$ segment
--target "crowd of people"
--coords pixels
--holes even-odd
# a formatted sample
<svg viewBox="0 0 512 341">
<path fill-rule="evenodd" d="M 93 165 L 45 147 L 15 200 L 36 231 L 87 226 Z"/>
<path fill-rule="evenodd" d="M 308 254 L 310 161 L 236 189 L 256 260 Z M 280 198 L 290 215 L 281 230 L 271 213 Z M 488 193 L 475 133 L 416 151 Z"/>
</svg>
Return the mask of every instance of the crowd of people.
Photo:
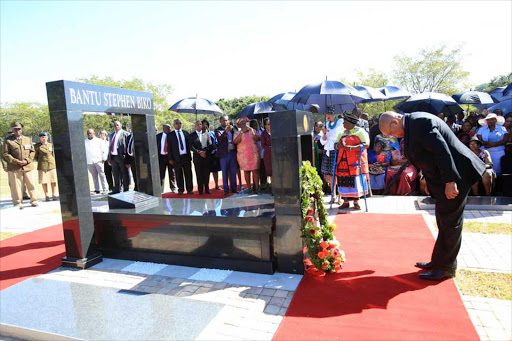
<svg viewBox="0 0 512 341">
<path fill-rule="evenodd" d="M 167 174 L 169 181 L 169 190 L 174 193 L 194 194 L 192 167 L 193 162 L 198 194 L 211 194 L 210 179 L 213 178 L 214 188 L 225 193 L 259 193 L 271 190 L 270 181 L 272 176 L 270 119 L 262 119 L 262 128 L 257 120 L 242 117 L 233 122 L 226 116 L 221 116 L 217 129 L 211 129 L 209 120 L 196 121 L 194 131 L 188 132 L 181 129 L 182 123 L 178 118 L 172 124 L 163 124 L 161 133 L 155 128 L 161 185 L 164 193 L 164 180 Z M 402 140 L 384 134 L 379 130 L 378 119 L 371 119 L 357 108 L 342 115 L 335 113 L 333 107 L 328 107 L 325 116 L 325 125 L 321 120 L 314 124 L 314 163 L 324 182 L 324 192 L 330 193 L 334 184 L 338 203 L 342 209 L 349 208 L 352 201 L 354 209 L 360 209 L 358 200 L 365 195 L 380 194 L 402 195 L 429 194 L 428 186 L 421 171 L 407 161 Z M 472 195 L 511 195 L 508 182 L 502 175 L 512 174 L 512 112 L 504 116 L 499 111 L 491 113 L 484 109 L 481 114 L 464 112 L 445 118 L 441 112 L 438 116 L 443 119 L 459 140 L 486 164 L 487 169 L 481 181 L 472 187 Z M 14 123 L 2 146 L 2 162 L 4 170 L 8 173 L 9 184 L 14 205 L 22 208 L 23 198 L 29 199 L 33 207 L 38 205 L 32 173 L 34 167 L 32 161 L 37 161 L 37 170 L 46 201 L 57 200 L 55 152 L 46 132 L 39 133 L 40 142 L 34 145 L 29 137 L 23 136 L 23 124 Z M 94 193 L 117 193 L 131 189 L 138 190 L 134 153 L 134 134 L 124 130 L 120 122 L 115 120 L 112 134 L 102 129 L 97 136 L 93 129 L 88 129 L 85 144 L 87 168 L 93 180 Z M 318 106 L 312 105 L 308 110 L 318 113 Z M 222 189 L 219 185 L 219 172 L 222 172 Z M 246 186 L 242 186 L 242 171 Z"/>
<path fill-rule="evenodd" d="M 325 117 L 325 125 L 322 121 L 315 122 L 314 133 L 316 166 L 324 181 L 324 190 L 331 194 L 332 186 L 336 188 L 336 195 L 340 210 L 349 208 L 352 200 L 354 209 L 361 209 L 357 201 L 365 195 L 380 194 L 403 195 L 429 195 L 429 189 L 421 170 L 410 164 L 404 151 L 404 140 L 383 134 L 379 129 L 378 118 L 371 120 L 357 108 L 351 112 L 340 115 L 335 114 L 333 108 L 328 108 Z M 446 117 L 441 113 L 436 115 L 443 120 L 459 140 L 486 164 L 487 169 L 481 181 L 472 187 L 472 195 L 489 195 L 493 194 L 511 196 L 509 179 L 501 176 L 512 174 L 512 113 L 503 116 L 499 110 L 493 113 L 483 110 L 481 114 L 462 112 L 456 115 Z"/>
<path fill-rule="evenodd" d="M 263 187 L 267 190 L 271 174 L 271 154 L 270 121 L 266 118 L 261 129 L 258 120 L 250 120 L 246 117 L 240 117 L 234 125 L 226 115 L 219 118 L 219 125 L 215 130 L 210 129 L 210 123 L 207 119 L 195 121 L 195 131 L 189 132 L 182 129 L 182 123 L 178 118 L 173 121 L 173 130 L 170 124 L 163 124 L 161 133 L 155 126 L 161 185 L 164 193 L 164 180 L 167 174 L 169 181 L 169 191 L 180 194 L 194 194 L 192 167 L 193 162 L 198 194 L 211 194 L 210 179 L 213 178 L 215 190 L 222 190 L 226 196 L 229 192 L 260 193 Z M 100 137 L 96 137 L 93 129 L 87 129 L 86 152 L 88 168 L 94 183 L 94 193 L 116 193 L 129 190 L 131 183 L 137 191 L 136 167 L 134 167 L 134 157 L 133 134 L 123 130 L 120 121 L 114 121 L 114 132 L 109 135 L 104 131 L 100 132 Z M 219 185 L 219 172 L 222 172 L 222 189 Z M 247 189 L 242 186 L 242 170 L 244 178 Z"/>
</svg>

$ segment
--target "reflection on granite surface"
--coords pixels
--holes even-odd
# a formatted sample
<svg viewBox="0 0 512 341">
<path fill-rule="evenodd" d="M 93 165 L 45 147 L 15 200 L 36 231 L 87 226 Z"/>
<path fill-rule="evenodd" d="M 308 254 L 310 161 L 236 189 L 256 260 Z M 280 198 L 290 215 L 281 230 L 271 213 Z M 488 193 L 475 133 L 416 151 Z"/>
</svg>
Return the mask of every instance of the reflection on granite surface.
<svg viewBox="0 0 512 341">
<path fill-rule="evenodd" d="M 169 296 L 152 294 L 142 295 L 132 292 L 103 287 L 44 279 L 32 278 L 6 289 L 0 292 L 0 323 L 85 340 L 190 340 L 196 338 L 200 333 L 222 308 L 222 304 L 204 302 Z"/>
<path fill-rule="evenodd" d="M 106 199 L 92 201 L 92 211 L 98 213 L 111 213 L 128 214 L 135 213 L 143 215 L 205 216 L 216 217 L 274 217 L 274 199 L 270 196 L 262 196 L 255 198 L 246 198 L 242 196 L 231 196 L 223 199 L 165 199 L 159 198 L 159 202 L 158 206 L 135 212 L 135 210 L 129 209 L 109 209 L 108 203 Z"/>
</svg>

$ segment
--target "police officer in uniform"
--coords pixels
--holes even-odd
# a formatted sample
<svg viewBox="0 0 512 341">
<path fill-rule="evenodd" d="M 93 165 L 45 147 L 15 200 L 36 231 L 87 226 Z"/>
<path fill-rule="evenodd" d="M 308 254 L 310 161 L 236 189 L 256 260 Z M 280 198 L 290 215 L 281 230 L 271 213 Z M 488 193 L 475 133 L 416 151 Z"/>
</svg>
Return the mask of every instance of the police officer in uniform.
<svg viewBox="0 0 512 341">
<path fill-rule="evenodd" d="M 11 196 L 15 206 L 23 210 L 22 201 L 22 182 L 26 185 L 32 206 L 38 206 L 38 202 L 35 196 L 35 190 L 33 180 L 33 161 L 35 154 L 35 150 L 30 138 L 22 135 L 23 126 L 19 123 L 12 123 L 13 135 L 6 139 L 2 147 L 2 154 L 7 163 L 7 170 L 9 182 L 11 190 Z"/>
<path fill-rule="evenodd" d="M 56 171 L 55 156 L 54 148 L 52 143 L 47 142 L 48 138 L 48 134 L 45 132 L 39 132 L 40 142 L 35 145 L 35 155 L 34 160 L 37 161 L 38 165 L 37 167 L 39 175 L 39 183 L 42 185 L 45 196 L 46 201 L 50 201 L 50 198 L 48 194 L 48 184 L 52 185 L 51 186 L 52 192 L 52 199 L 57 201 L 56 191 L 57 175 Z"/>
</svg>

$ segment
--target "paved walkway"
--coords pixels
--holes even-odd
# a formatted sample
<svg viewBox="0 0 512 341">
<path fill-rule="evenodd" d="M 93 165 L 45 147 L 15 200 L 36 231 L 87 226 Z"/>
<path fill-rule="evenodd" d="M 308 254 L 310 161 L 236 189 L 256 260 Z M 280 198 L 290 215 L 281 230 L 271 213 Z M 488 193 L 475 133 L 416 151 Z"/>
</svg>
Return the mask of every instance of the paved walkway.
<svg viewBox="0 0 512 341">
<path fill-rule="evenodd" d="M 212 340 L 243 339 L 250 335 L 251 339 L 270 340 L 279 325 L 293 295 L 297 282 L 285 289 L 264 287 L 271 279 L 265 275 L 243 274 L 237 283 L 234 279 L 225 281 L 228 276 L 219 281 L 219 273 L 208 273 L 214 281 L 200 275 L 194 278 L 192 273 L 197 274 L 200 270 L 193 268 L 178 267 L 113 260 L 108 260 L 92 268 L 82 271 L 60 269 L 40 277 L 44 278 L 141 291 L 155 294 L 172 295 L 211 302 L 222 301 L 226 306 L 197 339 Z M 477 271 L 487 271 L 512 273 L 512 236 L 469 233 L 463 232 L 463 242 L 458 259 L 459 268 Z M 482 340 L 512 340 L 511 322 L 512 310 L 511 301 L 507 301 L 467 296 L 462 296 L 463 301 L 474 324 Z M 61 223 L 59 202 L 41 202 L 40 206 L 35 208 L 29 207 L 23 210 L 12 208 L 6 200 L 1 200 L 0 205 L 0 231 L 21 233 Z M 368 199 L 369 212 L 387 214 L 422 214 L 435 238 L 436 234 L 434 211 L 420 211 L 415 203 L 416 197 L 389 197 L 375 196 Z M 465 221 L 512 224 L 512 212 L 484 211 L 465 211 Z M 331 220 L 338 213 L 337 204 L 328 210 Z M 140 269 L 155 267 L 169 270 L 161 273 Z M 349 213 L 364 214 L 364 204 L 361 200 L 363 211 Z M 180 271 L 172 271 L 168 269 L 180 269 Z M 330 198 L 326 197 L 327 206 Z"/>
</svg>

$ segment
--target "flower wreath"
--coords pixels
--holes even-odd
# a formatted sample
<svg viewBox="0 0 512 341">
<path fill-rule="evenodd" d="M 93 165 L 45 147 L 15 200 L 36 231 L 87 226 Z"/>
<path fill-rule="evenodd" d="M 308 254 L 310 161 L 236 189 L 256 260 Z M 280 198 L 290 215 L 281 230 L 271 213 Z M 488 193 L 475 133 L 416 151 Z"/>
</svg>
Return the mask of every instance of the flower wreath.
<svg viewBox="0 0 512 341">
<path fill-rule="evenodd" d="M 323 200 L 322 181 L 316 170 L 309 161 L 304 161 L 300 170 L 301 184 L 301 200 L 302 224 L 301 231 L 304 244 L 304 264 L 306 272 L 319 275 L 323 275 L 327 272 L 336 272 L 341 270 L 342 264 L 345 260 L 345 253 L 339 248 L 340 244 L 336 239 L 332 232 L 336 229 L 336 224 L 327 222 L 327 211 L 324 205 Z"/>
</svg>

